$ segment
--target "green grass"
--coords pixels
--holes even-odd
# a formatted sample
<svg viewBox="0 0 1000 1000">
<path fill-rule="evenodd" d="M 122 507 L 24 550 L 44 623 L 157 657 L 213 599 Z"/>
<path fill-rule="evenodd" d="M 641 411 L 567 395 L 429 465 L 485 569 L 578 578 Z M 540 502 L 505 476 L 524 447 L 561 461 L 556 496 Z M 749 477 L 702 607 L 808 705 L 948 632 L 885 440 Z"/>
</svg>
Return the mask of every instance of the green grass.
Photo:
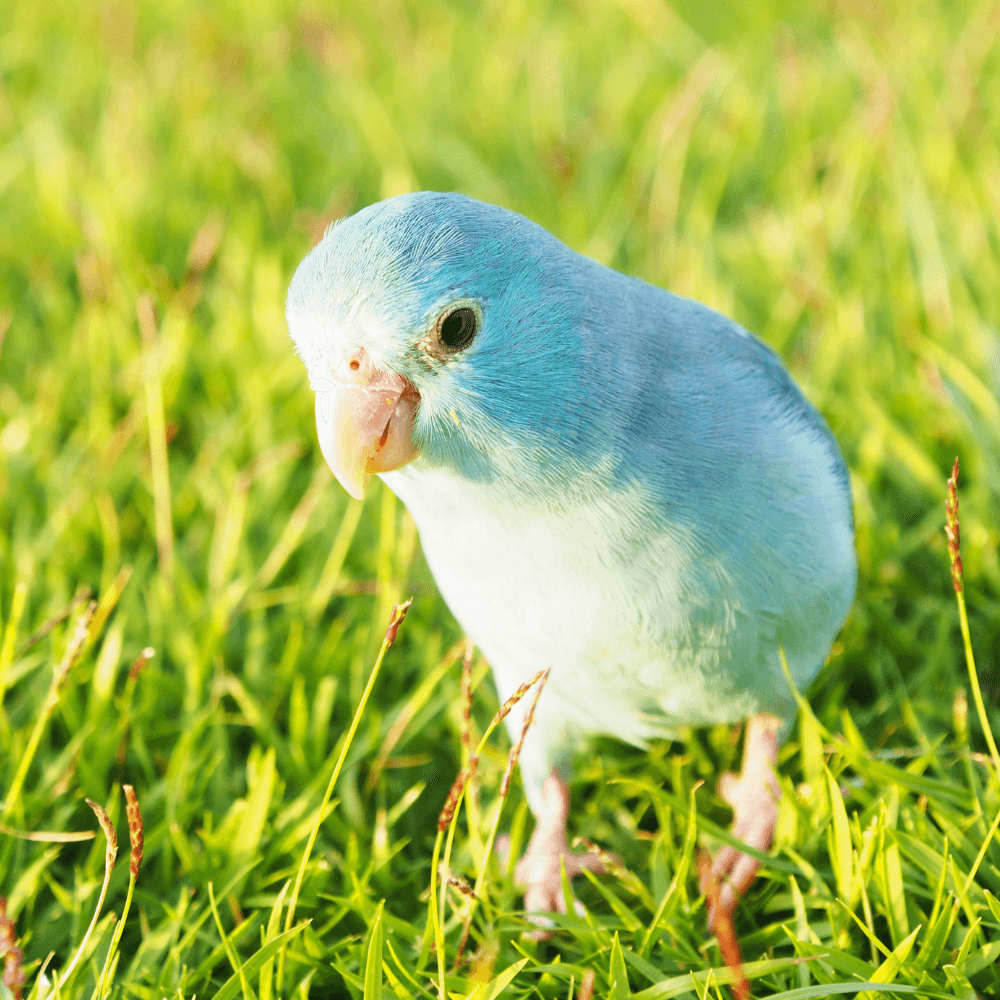
<svg viewBox="0 0 1000 1000">
<path fill-rule="evenodd" d="M 853 474 L 860 564 L 859 598 L 779 762 L 785 796 L 773 858 L 735 916 L 754 995 L 827 996 L 872 978 L 926 996 L 996 996 L 1000 987 L 1000 844 L 992 837 L 1000 796 L 977 715 L 957 693 L 969 688 L 943 530 L 946 478 L 958 453 L 970 636 L 995 732 L 1000 685 L 1000 21 L 995 3 L 666 3 L 660 0 L 482 3 L 200 3 L 0 1 L 0 691 L 0 822 L 14 831 L 95 831 L 86 796 L 105 806 L 126 844 L 122 782 L 135 785 L 145 822 L 145 858 L 108 982 L 120 997 L 436 996 L 438 971 L 427 899 L 439 811 L 463 762 L 461 665 L 442 661 L 462 636 L 436 593 L 408 516 L 377 484 L 361 508 L 332 483 L 314 441 L 311 394 L 282 322 L 283 295 L 293 269 L 329 219 L 410 187 L 458 189 L 527 213 L 580 251 L 728 312 L 778 348 L 838 436 Z M 719 772 L 739 761 L 736 734 L 717 728 L 641 754 L 607 739 L 575 772 L 571 830 L 619 854 L 628 871 L 576 888 L 589 910 L 544 944 L 527 941 L 508 871 L 484 856 L 509 744 L 501 730 L 491 735 L 453 834 L 450 869 L 469 884 L 484 876 L 465 964 L 451 971 L 471 898 L 447 887 L 442 930 L 448 993 L 465 995 L 506 972 L 508 996 L 570 997 L 592 975 L 595 997 L 726 995 L 719 948 L 707 932 L 692 854 L 721 841 L 730 816 L 713 791 Z M 96 910 L 104 870 L 104 841 L 32 841 L 0 832 L 0 889 L 25 955 L 26 995 L 68 967 Z M 128 890 L 128 864 L 119 860 L 93 934 L 59 997 L 92 997 Z M 415 597 L 349 746 L 345 743 L 395 601 Z M 485 664 L 474 658 L 471 739 L 479 739 L 497 707 Z M 87 587 L 100 603 L 74 662 L 65 657 L 86 598 L 50 628 Z M 498 823 L 520 844 L 531 827 L 517 781 Z M 306 852 L 335 763 L 347 751 L 312 852 Z M 148 646 L 156 653 L 131 677 L 129 667 Z M 289 926 L 296 873 L 306 864 Z"/>
</svg>

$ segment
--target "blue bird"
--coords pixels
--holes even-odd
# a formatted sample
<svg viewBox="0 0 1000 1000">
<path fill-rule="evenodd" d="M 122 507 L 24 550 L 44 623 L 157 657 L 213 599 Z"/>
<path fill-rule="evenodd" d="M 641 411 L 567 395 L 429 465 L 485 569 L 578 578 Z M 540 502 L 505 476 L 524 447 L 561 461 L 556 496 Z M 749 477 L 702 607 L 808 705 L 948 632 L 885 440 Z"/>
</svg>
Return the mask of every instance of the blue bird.
<svg viewBox="0 0 1000 1000">
<path fill-rule="evenodd" d="M 845 463 L 830 431 L 770 347 L 710 308 L 597 264 L 519 214 L 457 194 L 423 192 L 387 199 L 333 225 L 299 266 L 290 285 L 286 312 L 289 330 L 311 379 L 322 453 L 347 493 L 360 498 L 376 473 L 411 511 L 434 579 L 451 611 L 491 664 L 501 700 L 541 669 L 552 668 L 520 757 L 520 775 L 537 825 L 517 872 L 529 914 L 563 910 L 560 858 L 570 876 L 603 867 L 595 855 L 572 855 L 566 835 L 570 762 L 590 734 L 610 734 L 640 747 L 683 726 L 747 721 L 741 775 L 723 775 L 719 791 L 733 808 L 735 837 L 763 851 L 770 847 L 780 793 L 774 769 L 779 744 L 794 716 L 795 704 L 780 663 L 780 647 L 800 689 L 817 674 L 853 601 L 856 571 L 851 495 Z M 731 910 L 760 867 L 752 857 L 727 847 L 714 858 L 713 873 L 724 883 L 720 905 Z M 506 720 L 514 739 L 520 734 L 528 698 Z"/>
</svg>

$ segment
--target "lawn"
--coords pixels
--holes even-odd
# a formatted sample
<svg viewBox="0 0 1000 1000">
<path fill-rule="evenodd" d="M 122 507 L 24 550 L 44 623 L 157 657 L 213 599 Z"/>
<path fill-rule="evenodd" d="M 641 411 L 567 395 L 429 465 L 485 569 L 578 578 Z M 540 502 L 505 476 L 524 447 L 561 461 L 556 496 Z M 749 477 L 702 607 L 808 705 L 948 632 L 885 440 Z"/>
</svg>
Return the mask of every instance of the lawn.
<svg viewBox="0 0 1000 1000">
<path fill-rule="evenodd" d="M 329 474 L 315 443 L 312 392 L 288 339 L 282 308 L 291 272 L 330 221 L 382 197 L 419 188 L 458 190 L 523 212 L 587 255 L 724 311 L 774 345 L 833 429 L 852 472 L 860 572 L 857 602 L 780 755 L 783 804 L 773 855 L 734 917 L 753 995 L 799 998 L 878 991 L 969 999 L 1000 994 L 1000 785 L 970 680 L 944 530 L 947 478 L 958 455 L 964 592 L 985 713 L 1000 734 L 1000 14 L 997 2 L 602 2 L 257 2 L 0 0 L 0 857 L 2 1000 L 22 996 L 162 998 L 439 996 L 602 997 L 728 996 L 732 979 L 698 893 L 697 852 L 722 844 L 731 814 L 714 792 L 718 774 L 739 762 L 739 732 L 721 726 L 642 753 L 606 739 L 575 771 L 571 830 L 623 859 L 616 874 L 575 886 L 588 916 L 563 919 L 551 941 L 529 941 L 508 867 L 486 849 L 494 827 L 522 846 L 531 823 L 518 781 L 500 795 L 509 744 L 502 727 L 486 739 L 477 774 L 441 844 L 438 819 L 453 782 L 498 708 L 486 663 L 472 655 L 434 587 L 409 515 L 377 481 L 363 504 L 349 499 Z M 144 858 L 131 892 L 124 784 L 134 787 L 143 821 Z M 106 840 L 87 798 L 103 809 L 121 845 L 102 906 Z M 382 643 L 395 603 L 414 598 L 390 650 Z M 436 854 L 448 861 L 429 896 Z"/>
</svg>

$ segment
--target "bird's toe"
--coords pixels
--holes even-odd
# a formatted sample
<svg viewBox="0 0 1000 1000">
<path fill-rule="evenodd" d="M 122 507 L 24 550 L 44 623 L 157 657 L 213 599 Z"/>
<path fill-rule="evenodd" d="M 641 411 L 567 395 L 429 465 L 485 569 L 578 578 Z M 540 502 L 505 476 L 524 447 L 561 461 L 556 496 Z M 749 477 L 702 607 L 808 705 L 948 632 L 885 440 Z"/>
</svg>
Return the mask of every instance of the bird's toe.
<svg viewBox="0 0 1000 1000">
<path fill-rule="evenodd" d="M 728 771 L 721 774 L 717 783 L 717 791 L 720 797 L 731 806 L 735 806 L 736 801 L 739 797 L 740 785 L 740 780 L 738 775 Z"/>
<path fill-rule="evenodd" d="M 551 938 L 555 931 L 555 924 L 547 914 L 552 913 L 567 914 L 567 909 L 561 879 L 550 879 L 527 887 L 524 895 L 525 915 L 530 923 L 536 926 L 536 930 L 528 932 L 526 936 L 531 940 L 542 941 Z M 575 915 L 582 918 L 586 915 L 586 909 L 580 901 L 573 897 L 572 902 Z"/>
<path fill-rule="evenodd" d="M 768 714 L 752 717 L 748 723 L 742 772 L 738 775 L 727 772 L 719 777 L 718 793 L 733 809 L 732 833 L 735 838 L 758 851 L 766 852 L 771 844 L 778 817 L 778 802 L 782 793 L 773 771 L 777 750 L 778 720 Z M 739 897 L 746 892 L 760 869 L 760 862 L 754 857 L 732 846 L 727 846 L 719 851 L 710 867 L 701 879 L 701 889 L 710 899 L 709 925 L 713 926 L 717 907 L 731 913 Z"/>
</svg>

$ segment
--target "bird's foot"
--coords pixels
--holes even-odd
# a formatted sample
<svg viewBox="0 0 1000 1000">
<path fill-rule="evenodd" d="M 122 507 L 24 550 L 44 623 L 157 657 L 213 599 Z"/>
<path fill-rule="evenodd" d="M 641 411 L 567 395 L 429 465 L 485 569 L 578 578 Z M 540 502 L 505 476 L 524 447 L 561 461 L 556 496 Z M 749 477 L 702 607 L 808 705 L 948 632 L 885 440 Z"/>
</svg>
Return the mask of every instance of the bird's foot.
<svg viewBox="0 0 1000 1000">
<path fill-rule="evenodd" d="M 719 795 L 733 808 L 734 816 L 731 832 L 737 838 L 762 852 L 769 849 L 777 822 L 781 791 L 774 770 L 777 757 L 780 720 L 770 714 L 759 714 L 749 718 L 746 725 L 742 769 L 739 776 L 728 772 L 721 776 L 718 787 Z M 731 846 L 726 846 L 716 855 L 709 877 L 722 885 L 717 904 L 729 914 L 734 910 L 738 896 L 743 895 L 756 876 L 760 867 L 760 861 Z M 715 924 L 716 906 L 710 904 L 708 923 L 711 929 Z M 706 891 L 707 881 L 702 878 L 702 891 Z"/>
<path fill-rule="evenodd" d="M 535 940 L 543 940 L 551 936 L 551 923 L 543 914 L 554 912 L 566 914 L 567 908 L 562 882 L 562 864 L 570 881 L 585 870 L 598 874 L 606 873 L 608 866 L 600 853 L 595 851 L 580 855 L 571 851 L 567 840 L 566 825 L 569 808 L 569 790 L 554 770 L 542 786 L 542 808 L 526 852 L 515 868 L 515 881 L 525 887 L 524 906 L 527 916 L 541 928 L 529 936 Z M 575 898 L 573 902 L 577 915 L 582 916 L 585 912 L 582 905 Z M 612 865 L 617 860 L 611 855 L 604 855 Z"/>
</svg>

